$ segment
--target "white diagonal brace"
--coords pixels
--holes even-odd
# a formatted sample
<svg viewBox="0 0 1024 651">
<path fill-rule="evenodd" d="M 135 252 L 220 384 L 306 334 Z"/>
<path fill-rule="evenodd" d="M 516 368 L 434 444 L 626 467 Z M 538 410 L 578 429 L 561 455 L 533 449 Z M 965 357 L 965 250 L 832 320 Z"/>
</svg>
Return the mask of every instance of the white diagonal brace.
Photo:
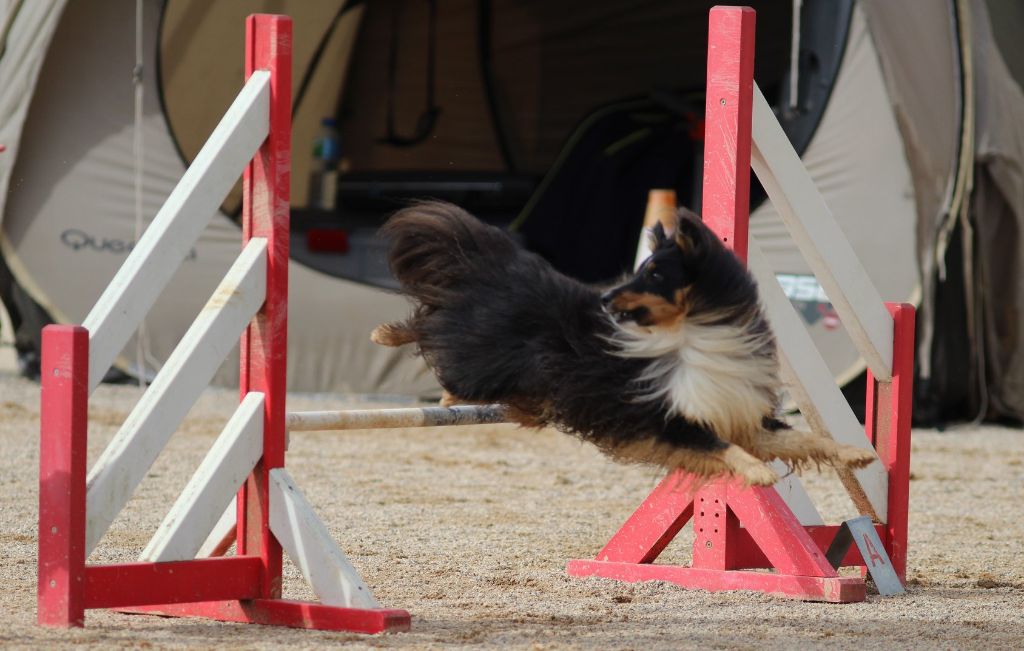
<svg viewBox="0 0 1024 651">
<path fill-rule="evenodd" d="M 89 392 L 94 390 L 141 321 L 217 211 L 218 207 L 268 134 L 269 126 L 269 71 L 255 71 L 247 82 L 105 290 L 83 323 L 90 336 L 89 367 Z"/>
<path fill-rule="evenodd" d="M 169 440 L 264 301 L 266 288 L 266 238 L 252 238 L 246 246 L 144 394 L 91 470 L 87 480 L 86 555 L 90 554 Z"/>
<path fill-rule="evenodd" d="M 769 464 L 781 479 L 773 486 L 781 497 L 803 526 L 816 526 L 825 524 L 824 520 L 820 514 L 799 478 L 796 474 L 791 473 L 790 468 L 780 460 L 776 459 Z"/>
<path fill-rule="evenodd" d="M 261 457 L 263 445 L 264 393 L 251 392 L 246 395 L 144 550 L 139 560 L 145 562 L 159 562 L 189 560 L 195 558 L 207 537 L 224 513 L 224 505 L 232 502 L 234 496 Z"/>
<path fill-rule="evenodd" d="M 362 608 L 380 608 L 378 603 L 356 569 L 352 566 L 286 471 L 282 467 L 270 470 L 269 519 L 270 530 L 299 569 L 321 602 L 330 606 Z"/>
<path fill-rule="evenodd" d="M 857 256 L 791 144 L 760 90 L 754 85 L 751 165 L 806 261 L 811 268 L 871 371 L 879 381 L 888 381 L 892 375 L 893 320 Z"/>
<path fill-rule="evenodd" d="M 784 379 L 788 390 L 813 431 L 821 435 L 830 436 L 838 442 L 874 452 L 862 426 L 855 417 L 797 313 L 785 295 L 756 242 L 752 238 L 749 243 L 748 261 L 750 269 L 758 284 L 763 304 L 777 340 Z M 876 453 L 876 460 L 866 467 L 852 471 L 845 469 L 838 470 L 839 476 L 859 511 L 885 523 L 887 515 L 888 476 Z"/>
<path fill-rule="evenodd" d="M 225 509 L 196 554 L 196 558 L 206 558 L 223 555 L 231 546 L 237 527 L 237 494 Z"/>
</svg>

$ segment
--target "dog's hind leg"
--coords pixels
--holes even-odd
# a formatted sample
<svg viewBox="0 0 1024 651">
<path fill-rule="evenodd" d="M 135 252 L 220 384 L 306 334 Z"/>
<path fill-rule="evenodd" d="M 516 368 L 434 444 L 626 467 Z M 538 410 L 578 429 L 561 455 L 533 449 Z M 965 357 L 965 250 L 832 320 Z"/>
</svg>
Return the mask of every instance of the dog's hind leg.
<svg viewBox="0 0 1024 651">
<path fill-rule="evenodd" d="M 371 341 L 379 345 L 396 347 L 415 342 L 418 338 L 415 331 L 405 322 L 389 322 L 376 327 L 370 335 Z"/>
</svg>

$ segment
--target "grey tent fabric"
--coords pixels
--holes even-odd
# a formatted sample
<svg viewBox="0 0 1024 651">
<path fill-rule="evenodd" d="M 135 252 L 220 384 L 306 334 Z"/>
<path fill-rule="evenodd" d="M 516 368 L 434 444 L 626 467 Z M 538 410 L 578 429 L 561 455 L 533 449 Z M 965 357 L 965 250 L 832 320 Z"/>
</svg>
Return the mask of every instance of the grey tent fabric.
<svg viewBox="0 0 1024 651">
<path fill-rule="evenodd" d="M 979 376 L 983 383 L 982 404 L 978 407 L 994 417 L 1024 418 L 1024 334 L 1021 327 L 1024 314 L 1024 275 L 1022 267 L 1024 212 L 1024 93 L 1007 66 L 994 39 L 985 1 L 975 0 L 972 4 L 972 28 L 976 94 L 976 118 L 974 192 L 970 206 L 976 243 L 974 285 L 982 326 L 978 332 Z"/>
<path fill-rule="evenodd" d="M 898 118 L 906 154 L 912 170 L 918 210 L 917 247 L 923 287 L 920 319 L 918 360 L 923 377 L 972 377 L 967 398 L 971 408 L 984 417 L 1024 420 L 1024 356 L 1020 318 L 1024 305 L 1024 286 L 1021 275 L 1022 240 L 1020 236 L 1024 210 L 1024 95 L 1003 59 L 993 32 L 989 6 L 984 0 L 949 0 L 941 10 L 925 11 L 918 3 L 896 3 L 885 0 L 861 0 L 880 54 L 888 91 Z M 962 268 L 949 273 L 963 273 L 963 309 L 956 324 L 954 313 L 936 314 L 936 295 L 957 290 L 957 283 L 945 283 L 946 234 L 959 222 Z M 962 329 L 968 341 L 967 369 L 958 367 L 964 358 L 946 356 L 933 348 L 935 328 Z M 957 173 L 973 184 L 973 191 L 960 206 L 955 205 Z M 968 49 L 961 54 L 955 20 L 958 11 L 965 29 L 959 40 Z M 966 144 L 966 168 L 958 170 L 961 143 Z M 971 105 L 963 108 L 961 97 L 974 97 Z M 1009 12 L 998 19 L 1020 18 L 1019 13 Z M 907 25 L 914 25 L 913 38 L 907 38 Z"/>
</svg>

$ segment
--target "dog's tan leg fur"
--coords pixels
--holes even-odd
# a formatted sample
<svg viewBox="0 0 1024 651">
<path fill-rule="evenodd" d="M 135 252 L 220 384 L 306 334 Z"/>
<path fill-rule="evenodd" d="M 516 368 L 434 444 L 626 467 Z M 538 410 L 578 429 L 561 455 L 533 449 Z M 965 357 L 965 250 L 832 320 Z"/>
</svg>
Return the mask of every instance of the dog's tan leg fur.
<svg viewBox="0 0 1024 651">
<path fill-rule="evenodd" d="M 669 470 L 683 470 L 704 479 L 725 475 L 734 475 L 749 485 L 772 485 L 778 481 L 778 475 L 763 462 L 737 445 L 729 444 L 726 448 L 711 452 L 687 448 L 680 448 L 650 438 L 615 446 L 601 446 L 610 456 L 625 461 L 657 464 Z"/>
<path fill-rule="evenodd" d="M 439 405 L 446 408 L 459 405 L 473 404 L 468 401 L 460 399 L 446 390 L 443 390 L 442 395 L 439 401 Z"/>
<path fill-rule="evenodd" d="M 407 324 L 400 322 L 392 322 L 380 325 L 375 328 L 370 335 L 371 341 L 379 345 L 396 347 L 417 341 L 416 333 Z"/>
<path fill-rule="evenodd" d="M 764 460 L 779 459 L 795 466 L 808 462 L 823 463 L 830 465 L 857 468 L 866 466 L 876 458 L 872 451 L 838 443 L 830 438 L 822 436 L 810 431 L 794 429 L 790 430 L 766 431 L 757 437 L 753 437 L 747 449 L 755 456 Z"/>
</svg>

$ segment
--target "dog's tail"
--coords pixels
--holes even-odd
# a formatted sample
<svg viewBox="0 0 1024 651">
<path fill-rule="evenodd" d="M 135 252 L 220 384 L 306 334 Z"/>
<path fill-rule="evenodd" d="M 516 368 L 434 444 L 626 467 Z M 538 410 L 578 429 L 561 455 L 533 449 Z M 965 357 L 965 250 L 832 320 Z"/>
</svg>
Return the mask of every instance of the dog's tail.
<svg viewBox="0 0 1024 651">
<path fill-rule="evenodd" d="M 449 203 L 433 201 L 417 203 L 394 214 L 381 229 L 381 235 L 389 241 L 388 263 L 393 274 L 401 285 L 404 292 L 426 306 L 440 306 L 447 303 L 447 298 L 477 272 L 487 266 L 500 265 L 516 255 L 516 244 L 504 231 L 481 222 L 462 209 Z"/>
</svg>

